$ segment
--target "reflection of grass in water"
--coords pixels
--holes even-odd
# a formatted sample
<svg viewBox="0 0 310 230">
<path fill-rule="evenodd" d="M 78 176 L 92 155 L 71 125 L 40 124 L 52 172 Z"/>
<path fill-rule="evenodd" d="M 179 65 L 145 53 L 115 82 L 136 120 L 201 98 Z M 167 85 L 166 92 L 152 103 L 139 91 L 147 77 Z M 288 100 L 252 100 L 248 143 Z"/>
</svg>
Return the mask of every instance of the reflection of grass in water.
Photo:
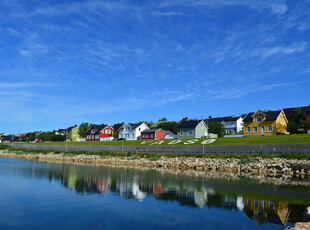
<svg viewBox="0 0 310 230">
<path fill-rule="evenodd" d="M 256 181 L 252 178 L 249 178 L 245 176 L 238 176 L 238 178 L 239 178 L 241 182 L 252 183 Z"/>
</svg>

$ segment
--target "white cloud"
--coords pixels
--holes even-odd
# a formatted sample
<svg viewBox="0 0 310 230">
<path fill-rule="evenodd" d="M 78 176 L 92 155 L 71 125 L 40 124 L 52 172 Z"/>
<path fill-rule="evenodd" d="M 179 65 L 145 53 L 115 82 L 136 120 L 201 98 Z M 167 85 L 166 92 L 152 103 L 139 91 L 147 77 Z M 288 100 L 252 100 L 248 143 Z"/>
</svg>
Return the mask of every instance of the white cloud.
<svg viewBox="0 0 310 230">
<path fill-rule="evenodd" d="M 294 43 L 290 46 L 279 46 L 267 48 L 257 49 L 259 50 L 254 51 L 253 55 L 256 56 L 260 56 L 264 59 L 269 57 L 272 56 L 279 56 L 291 54 L 295 53 L 299 53 L 305 51 L 307 47 L 307 43 L 305 42 L 302 42 L 298 43 Z"/>
</svg>

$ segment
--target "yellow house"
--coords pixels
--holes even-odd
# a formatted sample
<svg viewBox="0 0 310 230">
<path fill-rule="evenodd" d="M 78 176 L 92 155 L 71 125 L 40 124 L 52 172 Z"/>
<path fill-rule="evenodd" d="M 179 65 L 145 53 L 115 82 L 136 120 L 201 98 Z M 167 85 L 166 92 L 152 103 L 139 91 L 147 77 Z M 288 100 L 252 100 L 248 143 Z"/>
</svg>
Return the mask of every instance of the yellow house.
<svg viewBox="0 0 310 230">
<path fill-rule="evenodd" d="M 244 211 L 247 216 L 252 219 L 255 219 L 259 224 L 266 223 L 273 223 L 277 224 L 286 225 L 287 222 L 289 217 L 290 212 L 288 203 L 281 202 L 277 202 L 266 200 L 252 199 L 248 198 L 244 198 Z"/>
<path fill-rule="evenodd" d="M 264 111 L 258 110 L 254 113 L 248 113 L 244 119 L 243 118 L 244 126 L 244 136 L 263 135 L 274 135 L 277 133 L 287 133 L 287 125 L 288 121 L 283 110 L 279 111 Z"/>
</svg>

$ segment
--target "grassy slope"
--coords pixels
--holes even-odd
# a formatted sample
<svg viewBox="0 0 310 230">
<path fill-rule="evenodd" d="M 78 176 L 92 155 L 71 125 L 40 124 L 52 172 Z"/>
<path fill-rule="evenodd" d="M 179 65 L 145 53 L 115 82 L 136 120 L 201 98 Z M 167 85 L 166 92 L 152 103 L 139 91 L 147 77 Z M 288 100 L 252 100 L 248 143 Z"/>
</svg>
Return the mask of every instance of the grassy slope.
<svg viewBox="0 0 310 230">
<path fill-rule="evenodd" d="M 239 145 L 262 144 L 301 144 L 306 143 L 310 144 L 310 134 L 299 134 L 297 135 L 287 135 L 267 136 L 245 137 L 237 137 L 219 138 L 214 142 L 209 145 Z M 122 143 L 125 145 L 141 145 L 141 139 L 136 141 L 104 141 L 82 142 L 68 142 L 68 145 L 122 145 Z M 41 145 L 48 144 L 65 144 L 65 142 L 46 142 L 44 143 L 32 143 L 35 144 Z M 167 144 L 173 140 L 166 140 L 160 145 L 169 145 Z M 182 142 L 175 145 L 184 145 L 184 143 L 190 139 L 186 140 L 182 140 Z M 201 140 L 197 143 L 192 145 L 197 145 L 201 143 Z M 149 145 L 148 143 L 144 145 Z"/>
</svg>

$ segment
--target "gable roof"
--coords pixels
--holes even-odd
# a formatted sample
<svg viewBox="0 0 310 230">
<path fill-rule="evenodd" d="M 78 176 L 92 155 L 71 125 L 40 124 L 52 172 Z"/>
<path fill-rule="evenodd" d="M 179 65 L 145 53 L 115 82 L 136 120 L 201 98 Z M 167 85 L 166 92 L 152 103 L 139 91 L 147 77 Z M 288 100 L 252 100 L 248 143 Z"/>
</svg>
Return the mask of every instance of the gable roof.
<svg viewBox="0 0 310 230">
<path fill-rule="evenodd" d="M 98 125 L 94 124 L 90 127 L 91 128 L 84 133 L 89 134 L 91 133 L 91 129 L 94 128 L 95 128 L 96 132 L 95 130 L 95 134 L 100 134 L 100 131 L 107 127 L 109 125 L 104 124 Z"/>
<path fill-rule="evenodd" d="M 241 117 L 227 116 L 225 117 L 209 118 L 205 120 L 207 123 L 218 122 L 227 122 L 232 121 L 236 121 Z"/>
<path fill-rule="evenodd" d="M 188 121 L 184 121 L 181 123 L 180 124 L 177 128 L 194 128 L 198 125 L 197 124 L 204 120 L 199 120 L 200 121 L 198 122 L 198 120 L 187 120 Z"/>
<path fill-rule="evenodd" d="M 167 135 L 174 136 L 176 135 L 171 132 L 172 131 L 167 130 L 163 130 L 166 136 Z"/>
<path fill-rule="evenodd" d="M 293 118 L 294 112 L 294 110 L 298 108 L 302 109 L 301 110 L 302 117 L 305 118 L 306 116 L 307 109 L 308 110 L 310 110 L 310 104 L 307 108 L 307 106 L 301 107 L 287 108 L 283 109 L 284 112 L 287 118 L 290 119 L 292 116 Z"/>
<path fill-rule="evenodd" d="M 151 128 L 153 129 L 148 129 L 141 132 L 142 133 L 154 133 L 160 130 L 164 132 L 165 133 L 161 128 Z"/>
<path fill-rule="evenodd" d="M 282 110 L 277 110 L 279 111 L 271 111 L 261 112 L 266 116 L 265 121 L 269 121 L 276 120 L 280 114 Z M 253 121 L 253 116 L 258 112 L 251 112 L 250 114 L 249 112 L 243 120 L 245 122 L 249 122 Z M 260 111 L 259 109 L 258 111 Z"/>
<path fill-rule="evenodd" d="M 113 125 L 113 129 L 114 131 L 118 131 L 125 123 L 118 123 Z"/>
</svg>

